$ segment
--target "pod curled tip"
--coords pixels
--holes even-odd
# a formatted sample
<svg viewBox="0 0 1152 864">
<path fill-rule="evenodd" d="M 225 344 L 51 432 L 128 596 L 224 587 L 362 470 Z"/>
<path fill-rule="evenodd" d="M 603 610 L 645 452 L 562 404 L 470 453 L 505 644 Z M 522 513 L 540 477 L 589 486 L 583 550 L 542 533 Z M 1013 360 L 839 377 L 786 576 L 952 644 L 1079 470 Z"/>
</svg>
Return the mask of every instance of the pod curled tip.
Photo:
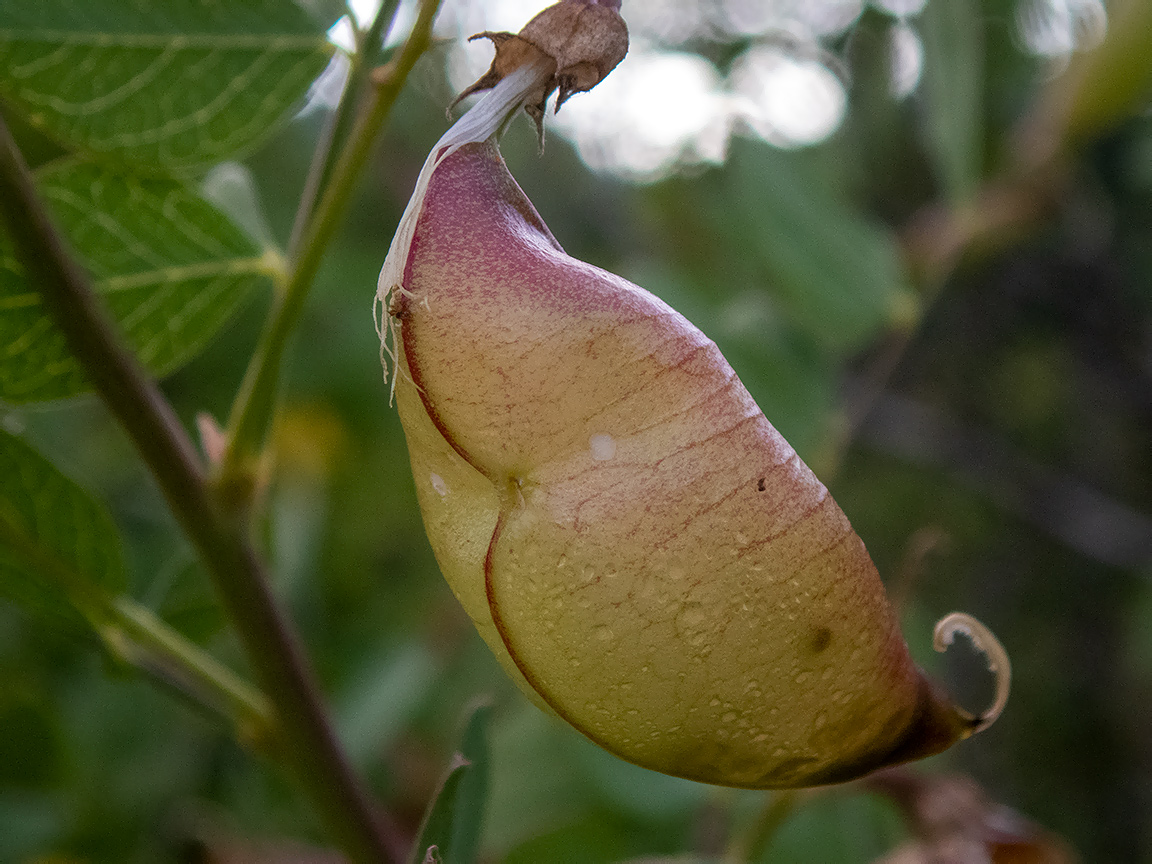
<svg viewBox="0 0 1152 864">
<path fill-rule="evenodd" d="M 953 643 L 956 633 L 966 636 L 977 650 L 985 657 L 989 671 L 994 674 L 996 687 L 993 702 L 987 709 L 974 719 L 970 735 L 982 731 L 990 726 L 1001 714 L 1007 702 L 1011 683 L 1011 666 L 1008 653 L 989 628 L 973 617 L 965 613 L 953 612 L 940 619 L 934 629 L 933 647 L 937 652 L 944 652 Z"/>
</svg>

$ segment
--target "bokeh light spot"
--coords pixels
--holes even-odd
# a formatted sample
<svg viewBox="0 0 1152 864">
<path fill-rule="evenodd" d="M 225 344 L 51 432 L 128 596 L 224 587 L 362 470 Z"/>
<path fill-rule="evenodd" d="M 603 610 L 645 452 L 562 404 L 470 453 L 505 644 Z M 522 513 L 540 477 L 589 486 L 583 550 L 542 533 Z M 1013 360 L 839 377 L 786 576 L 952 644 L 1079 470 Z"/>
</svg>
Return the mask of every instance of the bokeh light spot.
<svg viewBox="0 0 1152 864">
<path fill-rule="evenodd" d="M 1076 50 L 1091 50 L 1103 40 L 1107 27 L 1107 13 L 1101 0 L 1022 0 L 1017 9 L 1017 23 L 1023 42 L 1033 54 L 1063 60 Z"/>
<path fill-rule="evenodd" d="M 724 161 L 731 133 L 740 128 L 777 146 L 794 147 L 818 144 L 840 127 L 848 99 L 840 79 L 828 66 L 818 40 L 849 29 L 862 12 L 865 0 L 783 0 L 769 4 L 760 0 L 726 0 L 710 3 L 694 0 L 627 0 L 624 10 L 633 42 L 624 63 L 592 91 L 572 98 L 548 125 L 571 141 L 588 167 L 643 182 L 659 179 L 681 166 Z M 448 37 L 454 28 L 457 40 L 447 59 L 450 86 L 460 92 L 486 72 L 493 56 L 487 40 L 466 43 L 467 36 L 484 31 L 516 31 L 546 5 L 538 0 L 493 0 L 487 4 L 459 0 L 446 4 L 437 30 Z M 734 61 L 726 77 L 703 55 L 671 47 L 691 40 L 730 39 L 733 35 L 758 40 Z M 913 89 L 920 72 L 908 65 L 916 56 L 904 56 L 902 85 Z"/>
<path fill-rule="evenodd" d="M 583 160 L 594 169 L 609 170 L 637 179 L 656 179 L 677 162 L 722 162 L 729 131 L 729 100 L 722 90 L 719 73 L 707 59 L 693 53 L 663 52 L 631 52 L 627 61 L 592 91 L 568 102 L 556 117 L 555 128 L 574 142 Z"/>
<path fill-rule="evenodd" d="M 757 47 L 747 51 L 734 64 L 730 77 L 731 86 L 741 109 L 741 118 L 750 129 L 767 141 L 781 147 L 792 147 L 817 143 L 832 134 L 842 121 L 847 103 L 846 91 L 837 76 L 823 64 L 814 59 L 799 58 L 777 47 Z"/>
<path fill-rule="evenodd" d="M 905 21 L 900 21 L 891 28 L 890 35 L 891 93 L 897 98 L 903 98 L 914 92 L 920 80 L 923 68 L 924 56 L 923 44 L 915 30 Z"/>
</svg>

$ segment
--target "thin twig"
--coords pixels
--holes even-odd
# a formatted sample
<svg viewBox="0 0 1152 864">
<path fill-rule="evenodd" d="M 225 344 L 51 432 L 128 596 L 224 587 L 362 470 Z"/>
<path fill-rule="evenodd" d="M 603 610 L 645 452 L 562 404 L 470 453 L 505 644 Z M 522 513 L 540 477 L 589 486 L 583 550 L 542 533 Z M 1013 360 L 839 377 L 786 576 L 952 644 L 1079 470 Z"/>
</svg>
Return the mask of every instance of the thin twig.
<svg viewBox="0 0 1152 864">
<path fill-rule="evenodd" d="M 748 864 L 762 859 L 772 843 L 779 830 L 801 803 L 806 803 L 808 799 L 821 793 L 821 790 L 784 790 L 768 794 L 763 807 L 752 824 L 732 841 L 723 859 L 724 864 Z"/>
<path fill-rule="evenodd" d="M 277 735 L 271 710 L 263 696 L 200 648 L 187 640 L 130 598 L 111 596 L 75 565 L 52 553 L 0 515 L 0 545 L 27 569 L 63 589 L 68 601 L 91 626 L 112 653 L 168 685 L 176 684 L 192 701 L 231 722 L 242 742 L 255 747 L 266 747 Z"/>
<path fill-rule="evenodd" d="M 332 170 L 331 178 L 299 242 L 299 253 L 290 262 L 290 274 L 234 402 L 228 426 L 228 448 L 218 470 L 216 485 L 225 501 L 233 501 L 239 509 L 247 509 L 254 467 L 275 412 L 280 369 L 286 346 L 299 321 L 306 298 L 329 242 L 340 222 L 380 129 L 388 118 L 410 72 L 431 41 L 431 29 L 441 0 L 423 0 L 413 29 L 400 52 L 383 70 L 374 70 L 370 77 L 374 85 L 369 102 L 359 117 Z"/>
<path fill-rule="evenodd" d="M 261 693 L 194 643 L 189 641 L 158 618 L 147 608 L 124 596 L 112 599 L 103 610 L 105 620 L 96 628 L 110 649 L 125 661 L 175 686 L 194 701 L 227 718 L 234 724 L 238 740 L 244 745 L 260 750 L 271 750 L 276 746 L 278 735 L 272 707 Z"/>
<path fill-rule="evenodd" d="M 39 288 L 44 309 L 64 336 L 100 396 L 124 428 L 157 481 L 171 509 L 203 561 L 235 625 L 267 695 L 275 706 L 287 758 L 335 837 L 354 861 L 377 864 L 390 858 L 374 807 L 340 748 L 322 706 L 316 681 L 296 636 L 271 593 L 264 568 L 248 541 L 246 529 L 220 511 L 206 484 L 204 471 L 194 446 L 163 395 L 127 349 L 92 288 L 89 279 L 64 244 L 35 191 L 31 174 L 7 127 L 0 116 L 0 209 L 19 260 L 31 283 Z"/>
<path fill-rule="evenodd" d="M 1033 229 L 1052 213 L 1063 175 L 1048 168 L 1025 176 L 1007 177 L 987 183 L 970 207 L 960 210 L 932 205 L 917 211 L 902 233 L 902 247 L 908 272 L 921 298 L 915 319 L 889 335 L 845 399 L 839 422 L 830 435 L 830 443 L 822 449 L 821 476 L 828 478 L 837 472 L 846 453 L 888 387 L 962 257 L 987 254 Z"/>
<path fill-rule="evenodd" d="M 356 49 L 349 59 L 349 67 L 343 91 L 336 107 L 328 118 L 313 158 L 297 210 L 288 247 L 289 258 L 296 258 L 306 230 L 313 219 L 321 193 L 329 184 L 332 171 L 353 126 L 359 105 L 364 98 L 365 87 L 369 85 L 372 70 L 379 61 L 385 35 L 392 30 L 399 7 L 399 0 L 385 0 L 367 30 L 356 33 Z"/>
</svg>

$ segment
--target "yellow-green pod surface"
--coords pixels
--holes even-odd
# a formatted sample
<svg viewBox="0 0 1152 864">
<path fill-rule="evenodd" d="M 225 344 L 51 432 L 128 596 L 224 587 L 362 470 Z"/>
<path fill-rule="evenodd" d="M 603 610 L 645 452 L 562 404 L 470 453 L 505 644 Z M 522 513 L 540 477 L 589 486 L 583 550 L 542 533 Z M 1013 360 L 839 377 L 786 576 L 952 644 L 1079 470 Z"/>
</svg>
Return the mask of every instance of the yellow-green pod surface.
<svg viewBox="0 0 1152 864">
<path fill-rule="evenodd" d="M 971 733 L 979 722 L 954 706 L 913 665 L 872 562 L 841 509 L 762 413 L 713 343 L 667 304 L 629 282 L 566 255 L 506 169 L 494 142 L 468 143 L 432 158 L 404 249 L 401 289 L 392 291 L 389 310 L 399 364 L 395 387 L 426 530 L 444 575 L 484 639 L 529 696 L 620 757 L 658 771 L 711 783 L 756 788 L 800 786 L 846 780 L 878 767 L 939 751 Z"/>
</svg>

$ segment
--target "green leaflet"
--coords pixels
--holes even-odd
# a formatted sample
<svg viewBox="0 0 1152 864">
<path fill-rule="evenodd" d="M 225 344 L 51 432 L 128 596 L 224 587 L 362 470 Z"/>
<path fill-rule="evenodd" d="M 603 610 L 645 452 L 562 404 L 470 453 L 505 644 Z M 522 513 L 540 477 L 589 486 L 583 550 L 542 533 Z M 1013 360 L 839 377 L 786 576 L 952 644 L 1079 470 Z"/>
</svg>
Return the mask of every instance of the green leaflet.
<svg viewBox="0 0 1152 864">
<path fill-rule="evenodd" d="M 173 179 L 126 175 L 87 163 L 68 163 L 38 173 L 38 188 L 64 234 L 92 275 L 93 283 L 143 362 L 159 376 L 178 367 L 201 349 L 258 284 L 274 273 L 278 264 L 224 216 L 185 185 Z M 82 372 L 44 311 L 35 288 L 27 283 L 8 240 L 0 235 L 0 399 L 18 403 L 66 397 L 88 389 Z"/>
<path fill-rule="evenodd" d="M 322 28 L 290 0 L 234 0 L 225 4 L 203 0 L 166 0 L 152 3 L 128 0 L 4 0 L 0 24 L 0 96 L 48 134 L 76 147 L 150 165 L 184 167 L 209 164 L 251 149 L 284 122 L 330 59 L 333 50 Z"/>
<path fill-rule="evenodd" d="M 751 860 L 757 864 L 784 862 L 791 864 L 821 864 L 832 861 L 848 864 L 865 864 L 879 860 L 884 853 L 893 849 L 907 834 L 899 812 L 888 799 L 869 794 L 843 795 L 829 794 L 809 802 L 798 808 L 779 826 L 761 855 Z"/>
<path fill-rule="evenodd" d="M 799 327 L 830 349 L 850 351 L 870 342 L 883 330 L 907 318 L 915 304 L 895 239 L 882 225 L 865 219 L 832 193 L 825 184 L 792 155 L 762 147 L 753 152 L 736 153 L 722 195 L 743 254 L 757 257 L 770 292 Z"/>
<path fill-rule="evenodd" d="M 425 814 L 409 859 L 409 864 L 440 864 L 473 864 L 477 855 L 482 817 L 488 790 L 488 761 L 487 730 L 491 712 L 490 706 L 484 704 L 475 708 L 468 718 L 458 752 L 454 754 L 450 766 Z"/>
<path fill-rule="evenodd" d="M 111 596 L 123 590 L 126 582 L 117 529 L 105 509 L 28 445 L 0 429 L 0 594 L 49 614 L 71 616 L 73 608 L 95 616 Z"/>
<path fill-rule="evenodd" d="M 983 137 L 984 37 L 981 19 L 982 9 L 976 0 L 938 0 L 927 4 L 919 19 L 924 45 L 923 94 L 926 103 L 922 133 L 926 150 L 932 162 L 940 188 L 946 200 L 954 206 L 966 204 L 977 189 L 982 174 L 984 141 Z"/>
<path fill-rule="evenodd" d="M 666 208 L 662 214 L 669 238 L 668 254 L 683 260 L 698 283 L 708 287 L 716 298 L 751 290 L 764 291 L 782 314 L 782 320 L 826 351 L 845 354 L 867 344 L 887 328 L 907 323 L 916 313 L 916 303 L 895 237 L 881 223 L 862 217 L 824 175 L 827 169 L 796 154 L 735 141 L 725 172 L 713 172 L 691 181 L 670 181 L 656 196 L 689 195 L 695 206 Z"/>
<path fill-rule="evenodd" d="M 491 706 L 486 703 L 477 706 L 468 717 L 458 750 L 470 764 L 456 790 L 456 810 L 453 821 L 451 846 L 452 864 L 474 864 L 478 857 L 483 822 L 490 781 L 490 752 L 488 742 L 488 728 L 492 711 Z"/>
</svg>

